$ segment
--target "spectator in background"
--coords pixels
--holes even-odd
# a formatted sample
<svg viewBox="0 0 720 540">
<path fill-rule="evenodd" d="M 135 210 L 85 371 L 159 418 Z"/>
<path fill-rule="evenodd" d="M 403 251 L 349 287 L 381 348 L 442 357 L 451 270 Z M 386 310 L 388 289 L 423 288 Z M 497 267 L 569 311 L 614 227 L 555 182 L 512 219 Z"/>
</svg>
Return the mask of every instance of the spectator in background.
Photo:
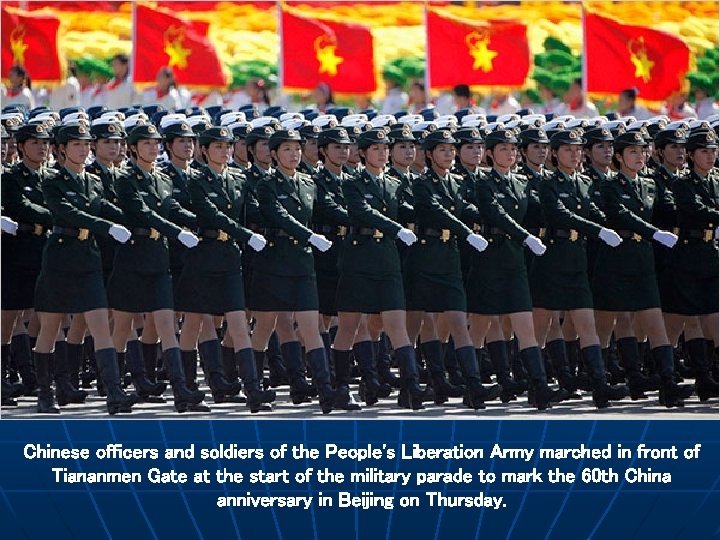
<svg viewBox="0 0 720 540">
<path fill-rule="evenodd" d="M 383 78 L 386 89 L 386 95 L 382 102 L 381 114 L 393 114 L 406 109 L 408 101 L 408 95 L 404 92 L 402 87 L 404 80 L 404 76 L 401 70 L 396 65 L 388 64 L 383 68 Z"/>
<path fill-rule="evenodd" d="M 22 104 L 29 110 L 35 107 L 35 101 L 31 89 L 31 80 L 29 75 L 24 67 L 19 65 L 13 65 L 8 72 L 8 77 L 10 85 L 6 90 L 2 98 L 2 105 L 5 106 L 13 104 Z"/>
<path fill-rule="evenodd" d="M 76 65 L 72 62 L 68 62 L 68 69 L 69 75 L 66 79 L 65 83 L 52 90 L 49 100 L 49 107 L 54 110 L 59 110 L 66 107 L 71 107 L 80 105 L 80 84 L 77 78 L 77 70 Z"/>
<path fill-rule="evenodd" d="M 457 110 L 472 107 L 474 104 L 471 98 L 470 87 L 466 84 L 457 84 L 453 89 L 453 95 L 455 110 Z"/>
<path fill-rule="evenodd" d="M 313 91 L 313 99 L 320 113 L 324 113 L 327 109 L 335 106 L 332 91 L 330 87 L 327 83 L 319 83 Z"/>
<path fill-rule="evenodd" d="M 714 114 L 718 114 L 719 110 L 716 98 L 718 91 L 717 78 L 714 83 L 712 79 L 706 75 L 699 73 L 692 73 L 688 75 L 691 85 L 691 89 L 694 93 L 695 99 L 695 108 L 698 119 L 703 120 Z"/>
<path fill-rule="evenodd" d="M 424 82 L 415 79 L 410 86 L 408 96 L 408 113 L 416 114 L 428 107 L 428 100 Z"/>
<path fill-rule="evenodd" d="M 141 100 L 144 105 L 159 104 L 163 106 L 166 110 L 173 111 L 182 108 L 181 100 L 172 68 L 165 66 L 159 69 L 156 78 L 157 86 L 146 89 L 142 94 Z"/>
<path fill-rule="evenodd" d="M 112 59 L 111 64 L 114 76 L 113 80 L 106 84 L 101 98 L 102 104 L 111 109 L 117 109 L 130 106 L 135 102 L 136 98 L 135 90 L 129 78 L 129 57 L 125 54 L 116 54 Z"/>
<path fill-rule="evenodd" d="M 554 111 L 557 115 L 566 115 L 571 114 L 578 118 L 589 118 L 598 116 L 598 112 L 597 108 L 593 103 L 586 100 L 582 88 L 582 78 L 577 78 L 572 81 L 564 97 L 564 102 L 559 105 Z"/>
<path fill-rule="evenodd" d="M 617 114 L 621 117 L 628 116 L 632 116 L 639 120 L 645 120 L 650 118 L 654 115 L 646 108 L 636 104 L 636 100 L 638 93 L 637 89 L 633 88 L 624 90 L 619 94 Z"/>
<path fill-rule="evenodd" d="M 671 95 L 667 102 L 662 108 L 660 112 L 668 116 L 672 120 L 691 118 L 697 118 L 697 113 L 687 101 L 688 97 L 687 93 L 683 91 L 678 91 Z"/>
<path fill-rule="evenodd" d="M 520 107 L 520 105 L 516 98 L 511 94 L 507 92 L 501 93 L 494 93 L 489 104 L 489 113 L 499 115 L 515 113 Z"/>
</svg>

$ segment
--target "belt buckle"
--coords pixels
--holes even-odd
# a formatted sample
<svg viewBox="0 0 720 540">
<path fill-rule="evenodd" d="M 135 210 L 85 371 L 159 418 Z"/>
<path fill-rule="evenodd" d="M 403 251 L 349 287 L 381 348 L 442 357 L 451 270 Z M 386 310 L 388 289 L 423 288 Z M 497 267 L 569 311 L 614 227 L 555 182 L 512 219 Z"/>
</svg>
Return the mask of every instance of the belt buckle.
<svg viewBox="0 0 720 540">
<path fill-rule="evenodd" d="M 44 231 L 44 227 L 40 224 L 36 223 L 33 226 L 33 230 L 32 234 L 36 235 L 37 236 L 42 236 Z"/>
<path fill-rule="evenodd" d="M 228 233 L 223 230 L 217 230 L 217 240 L 222 242 L 226 242 L 230 239 Z"/>
<path fill-rule="evenodd" d="M 340 225 L 342 226 L 338 226 L 337 231 L 337 235 L 341 237 L 342 237 L 346 236 L 347 232 L 347 228 L 348 227 Z"/>
<path fill-rule="evenodd" d="M 573 229 L 570 229 L 570 234 L 569 238 L 571 242 L 574 242 L 578 240 L 579 236 L 577 230 Z"/>
<path fill-rule="evenodd" d="M 673 227 L 671 232 L 677 236 L 679 236 L 680 232 L 680 231 L 679 227 Z"/>
<path fill-rule="evenodd" d="M 381 239 L 384 237 L 384 233 L 380 230 L 375 228 L 372 237 L 375 239 Z"/>
<path fill-rule="evenodd" d="M 705 229 L 703 233 L 703 241 L 706 242 L 710 242 L 713 240 L 713 236 L 714 236 L 713 230 L 709 229 Z"/>
<path fill-rule="evenodd" d="M 545 227 L 541 227 L 538 231 L 538 237 L 541 238 L 545 237 L 546 232 L 546 228 Z"/>
<path fill-rule="evenodd" d="M 472 229 L 474 233 L 480 233 L 481 231 L 481 225 L 477 223 L 473 223 L 473 227 Z"/>
<path fill-rule="evenodd" d="M 415 228 L 415 224 L 413 223 L 408 223 L 406 228 L 414 232 Z"/>
<path fill-rule="evenodd" d="M 149 238 L 153 240 L 157 240 L 160 238 L 160 234 L 159 231 L 154 228 L 150 228 Z"/>
<path fill-rule="evenodd" d="M 440 239 L 444 242 L 446 242 L 450 240 L 450 230 L 448 229 L 442 229 Z"/>
<path fill-rule="evenodd" d="M 78 240 L 83 241 L 87 240 L 89 237 L 89 229 L 85 228 L 80 228 L 77 236 Z"/>
<path fill-rule="evenodd" d="M 632 238 L 633 241 L 640 242 L 642 241 L 642 236 L 636 233 L 633 233 Z"/>
</svg>

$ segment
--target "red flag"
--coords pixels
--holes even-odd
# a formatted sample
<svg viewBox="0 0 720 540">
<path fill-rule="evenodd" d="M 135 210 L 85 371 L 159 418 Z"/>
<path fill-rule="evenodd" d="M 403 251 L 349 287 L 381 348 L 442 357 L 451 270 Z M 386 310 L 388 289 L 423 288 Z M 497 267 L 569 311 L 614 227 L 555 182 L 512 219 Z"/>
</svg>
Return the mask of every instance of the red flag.
<svg viewBox="0 0 720 540">
<path fill-rule="evenodd" d="M 144 83 L 155 82 L 158 70 L 165 65 L 172 68 L 177 82 L 181 84 L 208 86 L 224 86 L 227 81 L 215 49 L 208 37 L 208 23 L 181 19 L 163 11 L 157 10 L 141 5 L 136 6 L 136 31 L 133 52 L 133 82 Z"/>
<path fill-rule="evenodd" d="M 62 77 L 57 41 L 59 20 L 56 16 L 32 14 L 2 7 L 2 50 L 1 61 L 5 70 L 15 64 L 24 65 L 33 81 L 59 81 Z"/>
<path fill-rule="evenodd" d="M 526 25 L 514 22 L 494 20 L 479 22 L 446 17 L 433 10 L 427 10 L 427 45 L 430 80 L 432 87 L 438 88 L 449 87 L 459 84 L 497 86 L 522 86 L 525 82 L 530 66 L 530 56 Z"/>
<path fill-rule="evenodd" d="M 675 91 L 681 89 L 685 76 L 689 68 L 690 50 L 684 41 L 670 34 L 642 26 L 623 24 L 608 18 L 586 12 L 584 26 L 588 92 L 615 93 L 636 86 L 641 97 L 650 100 L 663 100 Z"/>
<path fill-rule="evenodd" d="M 376 90 L 372 35 L 368 27 L 358 25 L 316 20 L 282 11 L 282 80 L 285 87 L 301 89 L 311 89 L 321 82 L 327 83 L 333 91 L 351 93 L 370 93 Z"/>
</svg>

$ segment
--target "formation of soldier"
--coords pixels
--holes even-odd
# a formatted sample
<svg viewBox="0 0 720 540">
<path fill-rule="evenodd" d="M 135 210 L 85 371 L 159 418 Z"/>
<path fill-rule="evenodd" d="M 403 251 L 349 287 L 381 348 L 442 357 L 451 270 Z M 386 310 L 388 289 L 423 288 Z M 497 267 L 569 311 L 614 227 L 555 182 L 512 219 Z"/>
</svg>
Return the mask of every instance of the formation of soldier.
<svg viewBox="0 0 720 540">
<path fill-rule="evenodd" d="M 2 406 L 16 406 L 19 396 L 37 396 L 37 413 L 56 414 L 66 405 L 84 403 L 90 390 L 106 397 L 109 414 L 128 413 L 137 402 L 165 403 L 168 383 L 176 412 L 210 412 L 198 383 L 199 364 L 215 403 L 243 403 L 253 413 L 271 411 L 278 387 L 288 386 L 291 402 L 301 407 L 316 400 L 323 412 L 360 409 L 396 397 L 398 406 L 418 411 L 428 403 L 483 409 L 493 399 L 508 403 L 527 393 L 529 406 L 541 410 L 589 392 L 597 409 L 626 398 L 637 400 L 656 390 L 664 407 L 681 407 L 696 394 L 701 402 L 718 396 L 718 117 L 700 121 L 540 115 L 528 111 L 491 118 L 467 108 L 443 117 L 432 110 L 388 115 L 337 107 L 323 113 L 308 109 L 295 114 L 273 106 L 262 114 L 251 105 L 235 110 L 211 108 L 172 113 L 155 106 L 110 110 L 103 107 L 61 109 L 6 107 L 2 113 Z"/>
</svg>

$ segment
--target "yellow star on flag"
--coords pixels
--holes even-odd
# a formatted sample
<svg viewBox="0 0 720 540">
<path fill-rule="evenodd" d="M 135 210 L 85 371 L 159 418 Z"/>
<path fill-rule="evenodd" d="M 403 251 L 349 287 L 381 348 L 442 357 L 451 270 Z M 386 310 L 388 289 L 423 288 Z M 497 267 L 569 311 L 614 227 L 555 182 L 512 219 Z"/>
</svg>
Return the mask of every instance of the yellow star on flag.
<svg viewBox="0 0 720 540">
<path fill-rule="evenodd" d="M 180 69 L 185 69 L 188 64 L 188 57 L 192 51 L 183 47 L 183 43 L 185 35 L 183 28 L 178 28 L 171 26 L 165 33 L 164 38 L 165 46 L 164 51 L 168 56 L 168 67 L 177 67 Z"/>
<path fill-rule="evenodd" d="M 645 51 L 643 50 L 637 54 L 633 53 L 631 55 L 631 61 L 635 68 L 635 78 L 642 78 L 643 82 L 648 83 L 651 79 L 651 71 L 654 66 L 655 62 L 649 59 Z"/>
<path fill-rule="evenodd" d="M 24 42 L 25 30 L 24 25 L 20 25 L 11 32 L 10 42 L 14 63 L 22 65 L 24 64 L 25 51 L 28 49 L 28 45 Z"/>
<path fill-rule="evenodd" d="M 466 36 L 466 42 L 469 54 L 473 57 L 473 70 L 481 70 L 486 73 L 493 71 L 493 60 L 500 53 L 488 48 L 489 44 L 489 37 L 483 36 L 477 32 L 472 32 Z"/>
<path fill-rule="evenodd" d="M 343 57 L 337 56 L 336 51 L 338 45 L 326 41 L 331 38 L 325 35 L 322 35 L 315 39 L 314 46 L 317 59 L 320 65 L 319 68 L 319 73 L 326 73 L 330 76 L 337 76 L 338 66 L 344 61 Z"/>
</svg>

